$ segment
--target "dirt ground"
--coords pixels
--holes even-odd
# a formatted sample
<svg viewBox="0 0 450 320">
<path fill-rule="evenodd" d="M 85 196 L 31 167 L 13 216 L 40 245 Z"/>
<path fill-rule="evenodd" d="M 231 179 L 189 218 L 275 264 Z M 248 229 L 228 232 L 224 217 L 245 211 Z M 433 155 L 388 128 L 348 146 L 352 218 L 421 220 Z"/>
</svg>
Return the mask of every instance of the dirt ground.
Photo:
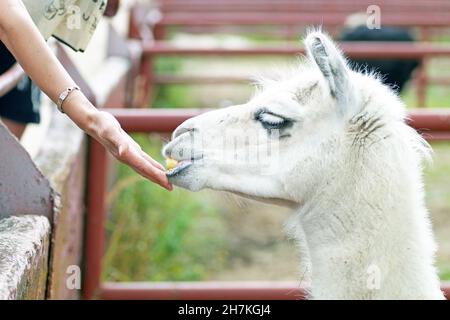
<svg viewBox="0 0 450 320">
<path fill-rule="evenodd" d="M 295 243 L 287 237 L 284 231 L 284 223 L 291 212 L 283 208 L 261 204 L 227 194 L 219 199 L 219 205 L 226 216 L 228 224 L 228 238 L 230 246 L 230 258 L 224 269 L 210 276 L 212 280 L 296 280 L 299 276 L 297 260 L 299 259 Z"/>
</svg>

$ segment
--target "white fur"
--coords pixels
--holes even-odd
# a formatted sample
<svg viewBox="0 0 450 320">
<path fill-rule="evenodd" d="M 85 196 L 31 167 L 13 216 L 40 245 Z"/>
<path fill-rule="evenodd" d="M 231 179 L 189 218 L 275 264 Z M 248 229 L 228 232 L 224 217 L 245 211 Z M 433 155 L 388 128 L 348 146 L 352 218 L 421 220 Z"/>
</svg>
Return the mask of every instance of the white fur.
<svg viewBox="0 0 450 320">
<path fill-rule="evenodd" d="M 373 76 L 351 71 L 341 54 L 328 37 L 319 32 L 312 32 L 305 41 L 309 56 L 294 73 L 283 79 L 267 81 L 255 96 L 246 104 L 210 112 L 187 121 L 174 132 L 174 139 L 164 149 L 165 155 L 190 154 L 195 158 L 201 155 L 204 160 L 196 162 L 182 174 L 170 179 L 173 183 L 194 191 L 204 188 L 228 191 L 261 200 L 289 206 L 295 210 L 290 222 L 290 231 L 297 239 L 311 279 L 311 297 L 318 299 L 443 299 L 434 263 L 435 245 L 427 210 L 424 204 L 422 161 L 429 153 L 429 147 L 415 131 L 405 124 L 405 109 L 403 104 L 389 88 L 383 85 Z M 258 148 L 273 139 L 255 118 L 255 112 L 263 107 L 271 112 L 293 120 L 293 125 L 284 132 L 290 135 L 279 139 L 279 155 L 273 159 L 273 173 L 263 172 L 258 166 L 219 161 L 217 157 L 217 148 L 225 132 L 235 132 L 237 138 L 253 131 L 263 131 L 265 139 L 249 143 L 245 147 Z M 190 138 L 203 136 L 202 144 L 193 144 Z M 236 153 L 245 152 L 238 147 Z"/>
</svg>

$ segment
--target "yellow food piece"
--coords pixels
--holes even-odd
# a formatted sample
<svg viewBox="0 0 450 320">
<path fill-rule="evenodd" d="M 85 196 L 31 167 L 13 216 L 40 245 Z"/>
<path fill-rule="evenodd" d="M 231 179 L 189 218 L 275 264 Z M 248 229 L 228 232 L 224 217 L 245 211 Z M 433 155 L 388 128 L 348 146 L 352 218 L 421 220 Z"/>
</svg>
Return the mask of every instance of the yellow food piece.
<svg viewBox="0 0 450 320">
<path fill-rule="evenodd" d="M 176 167 L 178 163 L 178 161 L 174 159 L 168 158 L 165 161 L 165 162 L 167 170 L 170 170 Z"/>
</svg>

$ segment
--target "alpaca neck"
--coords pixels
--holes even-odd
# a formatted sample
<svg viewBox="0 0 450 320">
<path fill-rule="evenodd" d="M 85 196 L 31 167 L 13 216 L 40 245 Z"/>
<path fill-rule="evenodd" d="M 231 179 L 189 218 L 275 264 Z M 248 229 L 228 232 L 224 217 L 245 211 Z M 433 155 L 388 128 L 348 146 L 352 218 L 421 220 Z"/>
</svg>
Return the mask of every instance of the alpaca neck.
<svg viewBox="0 0 450 320">
<path fill-rule="evenodd" d="M 414 177 L 406 170 L 393 176 L 387 171 L 385 177 L 379 169 L 376 176 L 374 171 L 365 169 L 358 172 L 339 172 L 339 185 L 330 183 L 300 209 L 300 219 L 307 244 L 312 271 L 311 277 L 313 298 L 347 299 L 406 298 L 443 298 L 439 288 L 439 283 L 433 264 L 434 244 L 425 207 L 422 202 L 423 196 L 418 178 Z"/>
</svg>

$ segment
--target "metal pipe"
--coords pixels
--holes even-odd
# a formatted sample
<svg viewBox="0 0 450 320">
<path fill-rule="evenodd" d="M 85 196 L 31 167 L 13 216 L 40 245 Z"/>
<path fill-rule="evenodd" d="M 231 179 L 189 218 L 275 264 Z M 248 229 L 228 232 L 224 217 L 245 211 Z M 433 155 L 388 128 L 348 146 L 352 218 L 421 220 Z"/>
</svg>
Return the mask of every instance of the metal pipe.
<svg viewBox="0 0 450 320">
<path fill-rule="evenodd" d="M 153 84 L 187 84 L 185 85 L 197 84 L 246 84 L 250 83 L 250 77 L 240 76 L 242 77 L 236 76 L 190 76 L 180 75 L 182 76 L 167 74 L 161 74 L 153 76 Z"/>
<path fill-rule="evenodd" d="M 246 75 L 236 76 L 195 76 L 185 75 L 163 74 L 160 74 L 153 76 L 153 84 L 170 85 L 189 85 L 212 84 L 251 84 L 251 77 Z M 450 86 L 450 78 L 438 77 L 427 77 L 427 82 L 437 85 L 446 86 Z M 424 105 L 419 103 L 422 107 Z"/>
<path fill-rule="evenodd" d="M 186 120 L 208 110 L 206 109 L 102 109 L 109 112 L 115 116 L 120 123 L 123 129 L 128 132 L 144 132 L 167 133 L 171 132 L 180 124 Z"/>
<path fill-rule="evenodd" d="M 188 109 L 180 108 L 178 109 L 102 109 L 109 112 L 115 116 L 121 124 L 124 130 L 128 132 L 147 132 L 170 133 L 180 124 L 184 121 L 212 109 Z M 450 110 L 436 110 L 430 109 L 428 110 L 411 110 L 407 118 L 407 123 L 417 130 L 429 136 L 432 141 L 433 135 L 437 134 L 442 140 L 443 134 L 450 135 Z"/>
<path fill-rule="evenodd" d="M 422 132 L 433 131 L 445 131 L 450 132 L 450 109 L 429 109 L 425 111 L 423 110 L 414 110 L 410 112 L 407 118 L 407 122 L 414 128 Z"/>
<path fill-rule="evenodd" d="M 159 74 L 154 76 L 153 77 L 153 83 L 156 84 L 172 85 L 176 84 L 177 85 L 182 84 L 187 85 L 210 84 L 251 84 L 251 77 L 246 75 L 236 76 L 197 76 L 185 75 L 163 74 Z M 427 82 L 438 85 L 446 86 L 450 86 L 450 78 L 440 77 L 427 77 Z"/>
<path fill-rule="evenodd" d="M 381 42 L 340 42 L 338 45 L 348 57 L 355 58 L 380 59 L 396 58 L 397 59 L 420 59 L 426 56 L 450 56 L 450 46 L 421 42 L 417 43 Z M 300 54 L 305 54 L 305 49 L 302 45 L 293 44 L 270 46 L 257 46 L 237 48 L 210 48 L 188 47 L 178 47 L 162 41 L 152 43 L 143 43 L 143 47 L 144 55 L 148 56 L 161 55 L 196 55 L 207 56 L 205 55 L 220 56 L 277 55 L 287 55 L 294 56 Z"/>
<path fill-rule="evenodd" d="M 352 5 L 354 6 L 360 4 L 365 6 L 373 4 L 373 0 L 339 0 L 339 3 L 335 4 L 329 0 L 279 0 L 275 1 L 271 0 L 216 0 L 212 1 L 208 0 L 161 0 L 157 1 L 158 7 L 182 5 L 203 5 L 207 7 L 212 7 L 226 5 L 233 5 L 237 6 L 242 5 L 252 5 L 256 6 L 261 5 L 266 6 L 277 5 L 281 6 L 298 5 L 312 6 L 319 5 L 329 5 L 330 7 L 337 8 L 342 5 Z M 414 1 L 408 0 L 397 0 L 393 2 L 389 0 L 378 0 L 376 5 L 383 6 L 415 6 L 434 7 L 438 5 L 443 6 L 448 5 L 448 0 L 428 0 L 427 2 L 423 2 L 423 0 Z"/>
<path fill-rule="evenodd" d="M 298 285 L 298 282 L 279 281 L 265 282 L 209 282 L 162 282 L 154 283 L 148 282 L 106 283 L 101 287 L 99 298 L 106 300 L 132 299 L 145 300 L 303 300 L 307 298 L 307 289 Z M 447 298 L 450 299 L 450 282 L 442 282 L 441 288 Z"/>
<path fill-rule="evenodd" d="M 104 252 L 105 231 L 104 227 L 106 207 L 106 188 L 108 161 L 108 157 L 105 149 L 99 143 L 90 138 L 89 147 L 89 162 L 87 204 L 85 263 L 83 299 L 92 299 L 96 297 L 101 283 L 102 265 L 102 260 Z"/>
<path fill-rule="evenodd" d="M 220 4 L 210 1 L 206 3 L 180 3 L 160 6 L 161 11 L 164 13 L 182 12 L 211 13 L 225 12 L 229 13 L 234 12 L 265 12 L 288 13 L 298 11 L 311 13 L 314 12 L 324 12 L 331 11 L 349 14 L 354 13 L 359 8 L 361 12 L 366 10 L 368 6 L 367 4 L 342 3 L 337 6 L 329 3 L 279 3 L 230 3 Z M 427 3 L 407 4 L 399 4 L 395 3 L 391 4 L 386 3 L 379 6 L 382 11 L 399 14 L 407 14 L 411 12 L 435 12 L 437 6 L 431 6 Z M 450 7 L 448 2 L 444 2 L 438 6 L 440 10 L 448 11 Z"/>
<path fill-rule="evenodd" d="M 257 12 L 203 13 L 192 12 L 188 13 L 177 12 L 165 14 L 157 24 L 167 26 L 228 26 L 232 25 L 236 26 L 265 25 L 278 25 L 282 26 L 291 25 L 301 26 L 310 25 L 339 26 L 343 26 L 348 15 L 346 12 L 341 13 L 333 12 L 301 12 L 297 13 Z M 447 27 L 450 23 L 450 15 L 445 12 L 424 12 L 416 11 L 403 15 L 399 15 L 398 12 L 383 14 L 383 25 L 396 26 L 435 27 Z"/>
<path fill-rule="evenodd" d="M 125 299 L 178 300 L 283 300 L 301 300 L 306 298 L 306 291 L 295 282 L 251 282 L 247 281 L 237 282 L 159 282 L 155 283 L 147 282 L 115 283 L 107 283 L 103 284 L 99 298 L 106 300 Z"/>
</svg>

